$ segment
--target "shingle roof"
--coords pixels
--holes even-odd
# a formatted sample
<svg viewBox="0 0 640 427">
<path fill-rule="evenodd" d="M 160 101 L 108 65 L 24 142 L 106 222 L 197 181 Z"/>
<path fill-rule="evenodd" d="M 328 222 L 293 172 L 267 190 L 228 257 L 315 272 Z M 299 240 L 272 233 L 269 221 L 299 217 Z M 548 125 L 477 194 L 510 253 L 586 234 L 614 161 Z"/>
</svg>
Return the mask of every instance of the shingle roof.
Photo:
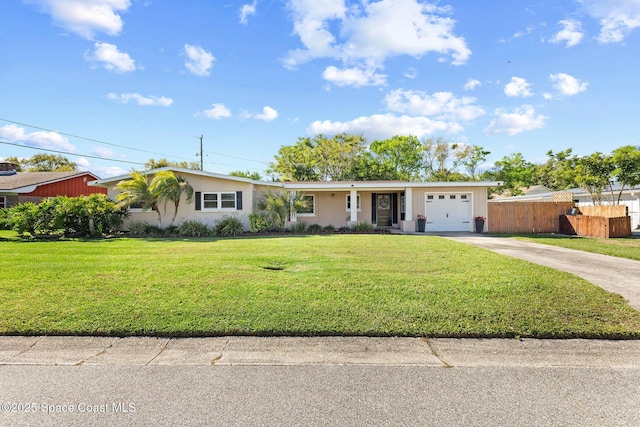
<svg viewBox="0 0 640 427">
<path fill-rule="evenodd" d="M 45 184 L 58 181 L 76 176 L 81 176 L 87 174 L 95 176 L 89 172 L 84 172 L 72 171 L 70 172 L 18 172 L 12 175 L 0 175 L 0 191 L 15 191 L 27 187 Z"/>
</svg>

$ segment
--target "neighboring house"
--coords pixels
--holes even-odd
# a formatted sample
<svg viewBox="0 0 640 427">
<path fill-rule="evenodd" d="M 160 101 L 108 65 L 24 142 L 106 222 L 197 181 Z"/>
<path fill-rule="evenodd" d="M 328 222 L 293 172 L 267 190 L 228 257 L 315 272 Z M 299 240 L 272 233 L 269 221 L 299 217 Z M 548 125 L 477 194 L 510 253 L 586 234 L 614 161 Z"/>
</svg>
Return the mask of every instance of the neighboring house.
<svg viewBox="0 0 640 427">
<path fill-rule="evenodd" d="M 580 188 L 576 188 L 560 192 L 554 192 L 551 190 L 545 193 L 537 193 L 498 199 L 494 200 L 497 202 L 520 201 L 553 201 L 558 194 L 568 194 L 572 195 L 572 199 L 577 207 L 593 205 L 591 195 L 585 190 Z M 631 219 L 631 229 L 640 229 L 640 186 L 634 187 L 623 190 L 619 204 L 628 206 L 628 212 Z M 603 191 L 602 196 L 602 205 L 612 205 L 612 194 L 608 191 Z M 619 187 L 614 186 L 614 194 L 616 198 L 618 194 Z"/>
<path fill-rule="evenodd" d="M 0 208 L 13 206 L 27 201 L 38 203 L 47 197 L 63 196 L 74 197 L 96 193 L 107 194 L 106 189 L 87 186 L 91 182 L 100 178 L 89 172 L 17 172 L 15 166 L 10 163 L 0 163 Z"/>
<path fill-rule="evenodd" d="M 248 230 L 249 225 L 248 214 L 257 211 L 257 204 L 266 191 L 286 191 L 303 193 L 308 199 L 308 208 L 294 215 L 290 220 L 338 227 L 351 225 L 361 222 L 369 222 L 380 227 L 397 228 L 404 231 L 416 231 L 416 215 L 425 215 L 427 219 L 426 231 L 473 231 L 473 218 L 479 216 L 487 217 L 487 189 L 500 184 L 496 182 L 421 182 L 375 181 L 279 182 L 256 181 L 245 178 L 172 167 L 163 167 L 146 172 L 149 176 L 160 171 L 169 170 L 184 178 L 194 188 L 194 200 L 190 205 L 181 201 L 176 221 L 177 225 L 186 220 L 195 220 L 212 225 L 226 216 L 237 216 Z M 116 187 L 119 181 L 130 179 L 128 175 L 97 180 L 90 184 L 107 188 L 109 196 L 114 200 L 119 192 Z M 150 211 L 144 212 L 137 209 L 131 209 L 130 221 L 156 222 L 156 214 Z M 172 214 L 173 206 L 167 205 L 167 214 Z"/>
</svg>

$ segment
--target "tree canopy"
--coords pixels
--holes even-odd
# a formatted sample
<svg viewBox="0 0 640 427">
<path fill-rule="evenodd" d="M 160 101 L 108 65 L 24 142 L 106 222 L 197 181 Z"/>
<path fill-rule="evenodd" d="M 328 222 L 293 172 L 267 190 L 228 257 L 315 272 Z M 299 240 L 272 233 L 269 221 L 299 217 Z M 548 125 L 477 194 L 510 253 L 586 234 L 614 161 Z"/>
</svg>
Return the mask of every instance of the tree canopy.
<svg viewBox="0 0 640 427">
<path fill-rule="evenodd" d="M 38 153 L 29 158 L 20 159 L 16 157 L 7 157 L 5 161 L 15 164 L 17 168 L 17 171 L 34 172 L 68 172 L 77 171 L 78 167 L 77 163 L 71 161 L 67 158 L 63 156 L 43 153 Z"/>
</svg>

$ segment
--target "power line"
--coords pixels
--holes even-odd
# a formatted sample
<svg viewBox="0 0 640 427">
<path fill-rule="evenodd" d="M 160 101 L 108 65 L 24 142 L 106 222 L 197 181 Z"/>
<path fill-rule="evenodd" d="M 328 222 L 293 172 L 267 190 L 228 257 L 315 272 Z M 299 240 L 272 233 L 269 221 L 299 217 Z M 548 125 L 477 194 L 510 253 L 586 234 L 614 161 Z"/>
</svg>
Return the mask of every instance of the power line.
<svg viewBox="0 0 640 427">
<path fill-rule="evenodd" d="M 116 162 L 123 163 L 141 165 L 145 165 L 145 163 L 136 162 L 116 159 L 108 158 L 97 156 L 75 153 L 58 150 L 48 149 L 37 147 L 33 147 L 4 141 L 0 141 L 0 144 L 4 144 L 18 147 L 55 153 L 69 155 L 86 157 L 90 158 L 103 160 Z"/>
<path fill-rule="evenodd" d="M 0 120 L 7 122 L 40 130 L 57 133 L 61 135 L 80 139 L 101 144 L 117 147 L 149 154 L 153 154 L 165 157 L 168 157 L 185 160 L 193 160 L 187 158 L 172 156 L 161 153 L 140 149 L 112 143 L 91 138 L 85 137 L 80 136 L 59 131 L 24 123 L 2 118 Z"/>
</svg>

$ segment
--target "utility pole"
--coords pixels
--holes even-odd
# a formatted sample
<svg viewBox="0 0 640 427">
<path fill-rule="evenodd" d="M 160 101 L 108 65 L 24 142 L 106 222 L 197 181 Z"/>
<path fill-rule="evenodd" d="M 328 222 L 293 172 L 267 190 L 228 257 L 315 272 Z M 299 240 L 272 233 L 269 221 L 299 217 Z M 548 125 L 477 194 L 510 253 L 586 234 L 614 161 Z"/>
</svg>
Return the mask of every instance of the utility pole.
<svg viewBox="0 0 640 427">
<path fill-rule="evenodd" d="M 201 135 L 200 138 L 200 170 L 203 171 L 203 135 Z"/>
</svg>

